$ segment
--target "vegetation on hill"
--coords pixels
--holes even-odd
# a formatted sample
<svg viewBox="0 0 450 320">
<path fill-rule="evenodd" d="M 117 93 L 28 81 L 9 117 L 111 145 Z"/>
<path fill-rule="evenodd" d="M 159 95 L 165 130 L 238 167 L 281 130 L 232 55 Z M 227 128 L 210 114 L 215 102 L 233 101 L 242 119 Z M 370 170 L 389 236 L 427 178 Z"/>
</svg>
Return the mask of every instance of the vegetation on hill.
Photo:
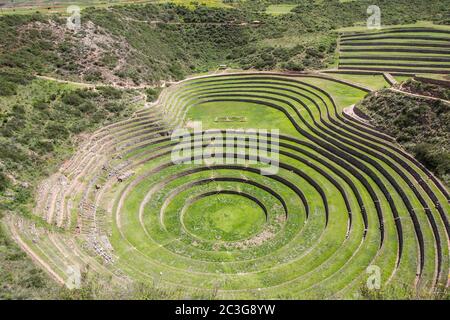
<svg viewBox="0 0 450 320">
<path fill-rule="evenodd" d="M 409 92 L 415 94 L 424 95 L 438 98 L 446 100 L 450 100 L 450 88 L 446 88 L 446 87 L 430 83 L 421 82 L 413 79 L 410 79 L 400 84 L 401 90 Z"/>
<path fill-rule="evenodd" d="M 0 35 L 3 40 L 0 46 L 0 68 L 17 68 L 28 72 L 50 74 L 92 82 L 104 82 L 122 84 L 156 83 L 160 80 L 181 79 L 188 74 L 208 71 L 222 64 L 246 69 L 253 68 L 260 70 L 273 69 L 302 70 L 322 68 L 333 63 L 337 34 L 333 29 L 366 22 L 368 1 L 341 2 L 337 0 L 300 2 L 290 13 L 280 16 L 273 16 L 265 13 L 265 9 L 272 2 L 251 0 L 234 4 L 229 8 L 216 8 L 200 5 L 185 7 L 172 4 L 115 6 L 108 8 L 88 8 L 82 11 L 81 29 L 76 33 L 66 28 L 66 20 L 60 16 L 40 15 L 5 16 L 0 19 Z M 383 10 L 383 24 L 408 23 L 423 19 L 445 24 L 446 1 L 433 1 L 425 3 L 416 0 L 410 1 L 399 0 L 395 1 L 375 1 Z"/>
<path fill-rule="evenodd" d="M 320 1 L 308 0 L 306 1 L 299 1 L 299 6 L 292 10 L 293 13 L 297 13 L 303 17 L 302 22 L 306 25 L 310 25 L 310 28 L 318 27 L 322 30 L 329 28 L 333 29 L 356 24 L 365 25 L 368 16 L 367 11 L 368 6 L 373 5 L 379 6 L 381 11 L 381 21 L 382 25 L 389 25 L 413 23 L 422 20 L 433 21 L 438 24 L 450 24 L 450 17 L 447 9 L 450 3 L 448 0 L 440 1 L 433 0 L 425 2 L 418 0 L 398 0 L 394 1 L 384 0 L 367 0 L 349 1 L 343 2 L 339 0 L 332 0 Z"/>
<path fill-rule="evenodd" d="M 242 2 L 238 1 L 231 1 L 239 7 L 251 11 L 262 12 L 272 5 L 293 4 L 297 5 L 290 12 L 281 16 L 285 24 L 296 23 L 300 31 L 308 30 L 308 32 L 330 30 L 338 28 L 355 25 L 366 25 L 366 21 L 368 16 L 367 11 L 368 6 L 373 5 L 379 6 L 381 10 L 381 19 L 382 25 L 390 25 L 412 23 L 422 20 L 432 21 L 438 24 L 450 24 L 450 17 L 448 12 L 449 0 L 440 1 L 434 0 L 425 2 L 418 0 L 398 0 L 394 1 L 384 0 L 364 0 L 352 1 L 330 0 L 316 1 L 318 0 L 247 0 Z"/>
<path fill-rule="evenodd" d="M 110 87 L 99 87 L 95 90 L 43 80 L 16 77 L 13 83 L 27 83 L 17 85 L 14 89 L 15 94 L 0 98 L 1 111 L 0 116 L 0 193 L 0 212 L 20 214 L 31 217 L 34 190 L 38 181 L 55 170 L 62 160 L 68 157 L 83 138 L 82 133 L 129 116 L 136 106 L 132 101 L 136 96 L 137 92 L 120 90 Z M 59 293 L 49 290 L 49 278 L 31 264 L 29 259 L 9 238 L 1 225 L 0 232 L 0 268 L 2 272 L 0 280 L 2 287 L 0 291 L 0 298 L 50 298 Z"/>
<path fill-rule="evenodd" d="M 129 101 L 136 96 L 136 92 L 119 90 L 111 87 L 99 87 L 95 90 L 36 79 L 28 84 L 18 88 L 15 96 L 1 98 L 0 129 L 0 147 L 2 151 L 0 155 L 0 190 L 3 195 L 0 202 L 2 208 L 12 210 L 23 204 L 28 203 L 32 194 L 32 183 L 40 178 L 69 154 L 77 142 L 73 138 L 84 132 L 130 115 L 134 105 Z"/>
<path fill-rule="evenodd" d="M 449 125 L 450 121 L 450 106 L 446 103 L 407 95 L 387 90 L 382 90 L 366 97 L 357 107 L 367 114 L 371 119 L 374 125 L 391 135 L 420 161 L 442 179 L 447 186 L 450 185 L 450 129 Z"/>
<path fill-rule="evenodd" d="M 0 49 L 0 67 L 18 68 L 33 72 L 58 75 L 67 78 L 81 79 L 88 82 L 104 82 L 124 84 L 156 83 L 162 79 L 182 79 L 188 74 L 203 72 L 217 68 L 220 63 L 245 69 L 254 68 L 262 70 L 276 68 L 299 70 L 325 67 L 327 63 L 331 62 L 336 43 L 336 34 L 318 33 L 292 47 L 288 47 L 263 41 L 269 39 L 282 39 L 289 27 L 281 19 L 264 14 L 235 9 L 212 8 L 204 6 L 197 6 L 192 9 L 171 4 L 162 5 L 130 6 L 113 7 L 107 10 L 90 8 L 83 11 L 81 31 L 74 33 L 66 28 L 64 19 L 54 16 L 44 16 L 37 14 L 30 16 L 22 16 L 19 20 L 11 16 L 5 16 L 0 19 L 2 38 L 6 40 Z M 251 23 L 258 20 L 262 23 Z"/>
</svg>

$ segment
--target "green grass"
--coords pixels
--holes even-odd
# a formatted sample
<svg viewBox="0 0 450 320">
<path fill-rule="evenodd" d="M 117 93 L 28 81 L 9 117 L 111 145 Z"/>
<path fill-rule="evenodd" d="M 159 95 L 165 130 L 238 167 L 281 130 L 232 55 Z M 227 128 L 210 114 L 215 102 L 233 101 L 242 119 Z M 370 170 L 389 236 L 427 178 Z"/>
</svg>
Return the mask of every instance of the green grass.
<svg viewBox="0 0 450 320">
<path fill-rule="evenodd" d="M 422 76 L 434 79 L 443 80 L 448 80 L 446 81 L 450 80 L 450 76 L 448 75 L 431 74 L 423 74 Z"/>
<path fill-rule="evenodd" d="M 269 14 L 277 16 L 277 15 L 281 15 L 289 13 L 289 12 L 298 5 L 295 4 L 279 4 L 275 5 L 269 5 L 266 10 L 266 13 Z"/>
<path fill-rule="evenodd" d="M 269 108 L 263 108 L 264 112 L 261 112 L 261 107 L 256 104 L 233 102 L 208 102 L 197 105 L 190 108 L 186 117 L 193 121 L 201 121 L 204 129 L 218 129 L 216 128 L 227 129 L 252 128 L 257 129 L 272 129 L 280 128 L 283 133 L 290 134 L 295 134 L 295 129 L 282 115 L 280 111 Z M 245 117 L 247 121 L 245 122 L 225 122 L 218 123 L 214 121 L 216 117 L 224 117 L 229 116 Z"/>
<path fill-rule="evenodd" d="M 184 215 L 184 222 L 188 231 L 203 239 L 212 240 L 233 241 L 242 240 L 256 234 L 262 227 L 265 221 L 265 215 L 261 208 L 251 200 L 238 195 L 233 195 L 219 194 L 203 198 L 190 205 Z"/>
<path fill-rule="evenodd" d="M 409 76 L 394 76 L 394 77 L 398 82 L 402 82 L 407 81 L 407 80 L 413 78 Z"/>
<path fill-rule="evenodd" d="M 344 80 L 364 86 L 374 90 L 376 90 L 387 87 L 390 85 L 387 83 L 382 75 L 363 75 L 341 74 L 327 74 L 330 76 L 334 78 Z"/>
</svg>

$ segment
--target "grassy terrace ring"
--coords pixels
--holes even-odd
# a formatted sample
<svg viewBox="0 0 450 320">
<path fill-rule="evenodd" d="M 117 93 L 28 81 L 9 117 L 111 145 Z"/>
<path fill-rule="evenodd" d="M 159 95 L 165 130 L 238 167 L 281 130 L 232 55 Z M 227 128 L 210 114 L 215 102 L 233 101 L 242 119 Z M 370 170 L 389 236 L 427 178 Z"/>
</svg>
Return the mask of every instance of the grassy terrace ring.
<svg viewBox="0 0 450 320">
<path fill-rule="evenodd" d="M 182 297 L 249 298 L 355 298 L 368 279 L 367 266 L 379 266 L 382 286 L 415 288 L 425 291 L 447 284 L 449 269 L 449 193 L 435 177 L 391 140 L 371 127 L 342 115 L 342 109 L 357 102 L 367 93 L 363 89 L 322 76 L 266 73 L 241 73 L 192 78 L 173 85 L 163 91 L 157 103 L 136 113 L 129 119 L 101 129 L 53 176 L 43 182 L 39 190 L 35 213 L 54 226 L 51 231 L 15 218 L 8 220 L 13 235 L 57 281 L 64 282 L 67 266 L 76 265 L 124 286 L 133 281 L 142 281 Z M 176 143 L 170 137 L 173 128 L 187 126 L 194 121 L 202 121 L 203 129 L 234 130 L 237 135 L 245 135 L 244 128 L 279 128 L 279 171 L 272 175 L 260 174 L 261 163 L 249 164 L 242 147 L 236 139 L 232 154 L 241 162 L 230 164 L 173 164 L 170 153 Z M 245 117 L 245 122 L 215 122 L 220 117 Z M 195 135 L 187 134 L 188 141 L 195 140 Z"/>
</svg>

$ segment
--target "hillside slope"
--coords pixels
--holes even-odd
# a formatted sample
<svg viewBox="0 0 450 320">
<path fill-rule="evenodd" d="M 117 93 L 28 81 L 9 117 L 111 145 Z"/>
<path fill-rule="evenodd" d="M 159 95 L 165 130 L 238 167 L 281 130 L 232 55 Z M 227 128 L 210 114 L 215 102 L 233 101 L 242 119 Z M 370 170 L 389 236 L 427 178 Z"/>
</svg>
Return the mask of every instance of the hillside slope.
<svg viewBox="0 0 450 320">
<path fill-rule="evenodd" d="M 288 14 L 280 16 L 272 16 L 264 13 L 265 2 L 251 1 L 233 4 L 235 8 L 214 8 L 203 6 L 193 6 L 189 8 L 172 4 L 115 6 L 108 8 L 87 8 L 82 11 L 81 28 L 77 33 L 67 29 L 65 17 L 53 15 L 13 15 L 0 17 L 0 68 L 20 68 L 32 73 L 39 73 L 89 82 L 103 82 L 122 85 L 158 84 L 160 80 L 179 80 L 190 74 L 214 70 L 221 64 L 247 69 L 252 68 L 260 70 L 277 69 L 297 70 L 319 69 L 333 63 L 337 34 L 334 29 L 363 23 L 367 17 L 367 1 L 341 3 L 337 0 L 330 0 L 319 3 L 312 1 L 300 4 Z M 394 2 L 374 1 L 383 9 L 383 24 L 411 23 L 423 18 L 445 24 L 446 18 L 442 13 L 448 1 L 428 1 L 425 9 L 422 2 L 398 0 Z"/>
<path fill-rule="evenodd" d="M 384 90 L 372 94 L 365 98 L 357 107 L 369 116 L 373 124 L 382 130 L 392 136 L 420 161 L 442 179 L 447 186 L 450 185 L 450 110 L 449 104 L 439 101 L 416 97 L 395 92 L 388 90 Z"/>
<path fill-rule="evenodd" d="M 44 80 L 27 78 L 20 80 L 14 90 L 14 95 L 0 97 L 0 147 L 2 151 L 0 155 L 0 218 L 14 216 L 18 216 L 32 220 L 36 218 L 32 214 L 37 183 L 50 173 L 66 159 L 83 139 L 89 131 L 121 118 L 130 116 L 131 112 L 137 105 L 132 101 L 139 96 L 137 92 L 120 90 L 109 87 L 99 87 L 95 90 Z M 32 264 L 30 260 L 10 238 L 9 234 L 0 222 L 0 284 L 0 299 L 54 298 L 65 292 L 59 290 L 46 274 Z M 37 220 L 38 225 L 43 222 Z"/>
<path fill-rule="evenodd" d="M 4 40 L 0 46 L 0 68 L 18 68 L 33 72 L 92 82 L 104 82 L 122 85 L 158 84 L 160 80 L 179 80 L 189 74 L 214 70 L 221 64 L 245 68 L 269 69 L 277 67 L 289 67 L 288 61 L 304 60 L 308 62 L 293 66 L 297 69 L 325 67 L 327 56 L 334 52 L 336 35 L 320 34 L 311 41 L 291 48 L 282 48 L 260 43 L 262 39 L 280 37 L 285 27 L 279 19 L 261 14 L 234 9 L 222 9 L 199 6 L 193 9 L 167 4 L 163 5 L 128 6 L 99 9 L 91 8 L 83 10 L 81 30 L 75 33 L 66 28 L 65 19 L 55 16 L 46 16 L 37 14 L 32 16 L 6 16 L 0 18 L 0 35 Z M 256 20 L 265 22 L 256 24 L 251 22 Z M 325 45 L 320 41 L 323 36 Z"/>
</svg>

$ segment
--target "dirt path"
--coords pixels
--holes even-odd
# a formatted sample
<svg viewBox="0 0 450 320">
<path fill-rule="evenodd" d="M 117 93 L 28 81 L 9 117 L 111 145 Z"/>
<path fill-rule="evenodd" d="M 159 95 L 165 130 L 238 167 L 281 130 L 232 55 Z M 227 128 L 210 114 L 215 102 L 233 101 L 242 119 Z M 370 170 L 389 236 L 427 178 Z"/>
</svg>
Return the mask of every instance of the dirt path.
<svg viewBox="0 0 450 320">
<path fill-rule="evenodd" d="M 82 82 L 70 81 L 56 78 L 48 76 L 39 75 L 35 75 L 36 77 L 37 78 L 45 80 L 53 81 L 66 84 L 70 84 L 87 88 L 93 88 L 105 86 L 109 86 L 121 89 L 137 89 L 154 88 L 155 86 L 143 84 L 138 86 L 120 86 L 115 83 L 100 83 L 94 84 Z"/>
<path fill-rule="evenodd" d="M 36 74 L 36 78 L 42 79 L 45 80 L 53 81 L 66 84 L 70 84 L 84 87 L 88 87 L 92 88 L 96 87 L 96 85 L 87 83 L 77 82 L 65 80 L 47 76 L 37 75 Z"/>
<path fill-rule="evenodd" d="M 392 86 L 398 84 L 397 80 L 389 73 L 383 73 L 383 75 L 386 81 Z"/>
<path fill-rule="evenodd" d="M 121 16 L 124 20 L 129 21 L 154 25 L 158 25 L 162 24 L 167 25 L 197 25 L 206 26 L 213 25 L 217 26 L 221 25 L 230 26 L 258 26 L 263 23 L 258 21 L 246 22 L 247 21 L 238 22 L 234 21 L 222 22 L 196 22 L 174 21 L 152 20 L 141 20 L 129 17 L 122 14 L 120 14 Z"/>
<path fill-rule="evenodd" d="M 358 121 L 363 123 L 369 125 L 369 121 L 366 121 L 368 120 L 362 118 L 355 114 L 354 109 L 355 104 L 354 106 L 354 104 L 350 106 L 343 109 L 343 113 L 344 113 L 357 120 Z"/>
</svg>

